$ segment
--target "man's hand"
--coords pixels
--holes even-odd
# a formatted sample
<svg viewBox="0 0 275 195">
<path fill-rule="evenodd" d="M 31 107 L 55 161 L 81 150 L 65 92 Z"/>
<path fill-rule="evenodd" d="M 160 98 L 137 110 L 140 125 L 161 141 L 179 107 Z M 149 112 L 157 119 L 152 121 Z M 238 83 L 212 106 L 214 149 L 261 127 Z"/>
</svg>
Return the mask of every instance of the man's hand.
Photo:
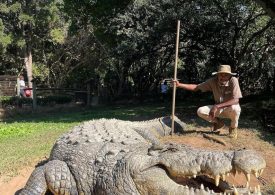
<svg viewBox="0 0 275 195">
<path fill-rule="evenodd" d="M 196 91 L 197 85 L 195 84 L 189 84 L 181 83 L 177 80 L 172 80 L 173 86 L 177 86 L 176 87 L 191 91 Z"/>
<path fill-rule="evenodd" d="M 210 118 L 213 120 L 215 117 L 219 108 L 218 107 L 217 105 L 214 105 L 211 109 L 209 113 Z"/>
<path fill-rule="evenodd" d="M 177 88 L 179 86 L 180 82 L 177 80 L 172 80 L 173 84 L 174 87 L 174 84 Z"/>
</svg>

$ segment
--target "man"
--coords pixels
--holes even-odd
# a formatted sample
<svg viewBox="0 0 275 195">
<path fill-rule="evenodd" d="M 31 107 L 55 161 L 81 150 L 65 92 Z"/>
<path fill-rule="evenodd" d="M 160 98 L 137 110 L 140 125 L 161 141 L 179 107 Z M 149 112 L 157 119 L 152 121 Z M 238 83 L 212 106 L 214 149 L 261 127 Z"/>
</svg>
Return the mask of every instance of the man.
<svg viewBox="0 0 275 195">
<path fill-rule="evenodd" d="M 197 85 L 195 84 L 185 84 L 178 81 L 174 81 L 175 86 L 186 90 L 195 91 L 201 90 L 203 92 L 212 91 L 214 97 L 215 103 L 214 105 L 209 105 L 198 108 L 197 113 L 200 117 L 212 123 L 213 125 L 213 131 L 217 131 L 223 127 L 225 123 L 219 118 L 230 118 L 231 122 L 229 129 L 229 137 L 237 139 L 237 132 L 238 122 L 241 110 L 239 103 L 239 98 L 242 98 L 242 94 L 239 85 L 238 79 L 236 77 L 232 77 L 237 73 L 232 73 L 230 65 L 220 65 L 217 72 L 212 73 L 213 77 L 202 83 Z"/>
</svg>

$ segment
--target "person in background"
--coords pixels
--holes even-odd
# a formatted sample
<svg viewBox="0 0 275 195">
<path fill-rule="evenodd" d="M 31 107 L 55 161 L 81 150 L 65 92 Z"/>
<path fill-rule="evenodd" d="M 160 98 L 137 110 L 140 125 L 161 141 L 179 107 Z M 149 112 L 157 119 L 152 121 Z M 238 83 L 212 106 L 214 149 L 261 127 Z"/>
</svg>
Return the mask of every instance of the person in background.
<svg viewBox="0 0 275 195">
<path fill-rule="evenodd" d="M 200 84 L 187 84 L 181 83 L 175 79 L 173 82 L 176 87 L 182 88 L 186 90 L 195 91 L 199 90 L 203 92 L 211 91 L 214 97 L 215 103 L 214 105 L 208 105 L 198 108 L 197 112 L 198 116 L 212 123 L 213 127 L 212 126 L 212 131 L 217 132 L 224 126 L 224 121 L 220 118 L 229 118 L 231 121 L 229 129 L 229 138 L 237 138 L 237 130 L 239 118 L 241 112 L 241 108 L 239 104 L 239 98 L 242 98 L 242 95 L 239 84 L 238 79 L 235 77 L 236 73 L 232 73 L 230 65 L 220 65 L 217 72 L 212 73 L 213 77 Z"/>
<path fill-rule="evenodd" d="M 163 101 L 166 101 L 167 91 L 168 93 L 168 87 L 167 82 L 165 79 L 163 82 L 162 80 L 161 87 L 161 94 L 162 96 L 161 97 Z"/>
<path fill-rule="evenodd" d="M 26 87 L 24 79 L 24 76 L 22 75 L 20 75 L 19 78 L 20 94 L 21 97 L 26 97 L 24 90 Z"/>
</svg>

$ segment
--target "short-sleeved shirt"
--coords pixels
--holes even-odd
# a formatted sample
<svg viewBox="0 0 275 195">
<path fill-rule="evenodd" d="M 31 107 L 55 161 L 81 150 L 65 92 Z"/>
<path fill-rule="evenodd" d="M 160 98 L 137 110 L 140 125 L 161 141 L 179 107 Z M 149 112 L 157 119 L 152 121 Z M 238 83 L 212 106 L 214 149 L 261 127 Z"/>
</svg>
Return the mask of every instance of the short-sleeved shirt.
<svg viewBox="0 0 275 195">
<path fill-rule="evenodd" d="M 167 93 L 168 88 L 167 84 L 161 84 L 161 93 Z"/>
<path fill-rule="evenodd" d="M 218 81 L 218 77 L 216 76 L 215 76 L 202 83 L 197 86 L 197 89 L 201 90 L 203 92 L 212 91 L 213 93 L 214 99 L 216 103 L 222 103 L 227 101 L 231 99 L 240 98 L 242 98 L 242 94 L 240 89 L 238 79 L 235 77 L 231 77 L 227 84 L 224 86 L 220 86 Z"/>
<path fill-rule="evenodd" d="M 24 80 L 20 80 L 19 82 L 20 86 L 21 89 L 25 88 L 25 84 Z"/>
</svg>

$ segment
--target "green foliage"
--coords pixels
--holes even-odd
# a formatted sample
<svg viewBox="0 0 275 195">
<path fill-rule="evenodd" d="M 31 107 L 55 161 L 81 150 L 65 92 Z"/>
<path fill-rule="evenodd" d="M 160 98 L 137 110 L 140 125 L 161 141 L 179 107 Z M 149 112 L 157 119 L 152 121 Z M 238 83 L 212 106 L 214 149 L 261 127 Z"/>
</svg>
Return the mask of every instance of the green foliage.
<svg viewBox="0 0 275 195">
<path fill-rule="evenodd" d="M 5 72 L 12 72 L 12 74 L 18 74 L 18 72 L 22 73 L 23 67 L 27 68 L 22 59 L 26 57 L 26 55 L 32 54 L 32 60 L 37 64 L 45 64 L 49 67 L 52 62 L 53 64 L 52 57 L 64 42 L 65 35 L 67 31 L 67 25 L 65 21 L 64 16 L 58 8 L 59 1 L 56 0 L 52 1 L 15 1 L 13 0 L 8 3 L 2 3 L 0 13 L 0 19 L 3 23 L 0 27 L 4 27 L 3 35 L 0 30 L 0 39 L 1 41 L 0 46 L 3 45 L 3 51 L 6 51 L 4 56 L 0 56 L 0 64 L 5 64 Z"/>
<path fill-rule="evenodd" d="M 46 106 L 58 104 L 65 104 L 69 103 L 74 99 L 70 96 L 62 95 L 48 95 L 50 96 L 45 96 L 37 97 L 37 104 L 41 106 Z M 0 99 L 1 102 L 3 107 L 16 106 L 22 106 L 23 104 L 32 105 L 32 99 L 30 98 L 19 97 L 11 96 L 1 96 Z"/>
<path fill-rule="evenodd" d="M 59 28 L 57 29 L 52 29 L 50 32 L 51 40 L 52 38 L 53 42 L 59 43 L 60 44 L 64 43 L 64 37 L 65 39 L 63 29 Z"/>
<path fill-rule="evenodd" d="M 1 18 L 0 19 L 0 46 L 4 52 L 6 48 L 12 41 L 11 35 L 9 33 L 8 35 L 6 34 L 5 33 L 4 29 L 5 27 Z"/>
<path fill-rule="evenodd" d="M 18 18 L 20 22 L 23 22 L 21 23 L 26 24 L 30 22 L 30 23 L 34 23 L 34 18 L 31 16 L 27 14 L 21 13 L 23 14 L 20 14 Z"/>
<path fill-rule="evenodd" d="M 26 41 L 23 39 L 18 39 L 16 43 L 17 46 L 21 49 L 23 49 L 26 45 Z"/>
<path fill-rule="evenodd" d="M 39 75 L 43 85 L 61 87 L 74 85 L 81 88 L 86 80 L 96 80 L 95 86 L 102 85 L 110 89 L 110 96 L 119 98 L 126 92 L 133 92 L 133 96 L 142 97 L 147 94 L 156 94 L 161 79 L 172 77 L 175 51 L 176 21 L 181 20 L 178 78 L 183 78 L 182 82 L 195 83 L 200 83 L 209 77 L 219 64 L 231 64 L 233 71 L 239 73 L 241 87 L 245 95 L 274 90 L 274 80 L 275 22 L 256 4 L 247 0 L 224 0 L 220 1 L 200 0 L 193 1 L 155 0 L 150 1 L 142 0 L 104 0 L 100 1 L 86 0 L 80 2 L 75 0 L 33 1 L 13 1 L 1 4 L 0 13 L 0 52 L 5 55 L 0 55 L 0 72 L 16 74 L 21 73 L 26 50 L 31 52 L 34 64 L 34 75 Z"/>
<path fill-rule="evenodd" d="M 270 88 L 270 84 L 274 76 L 272 65 L 272 58 L 274 62 L 274 55 L 271 54 L 274 49 L 274 44 L 270 44 L 275 41 L 274 31 L 275 21 L 265 14 L 262 9 L 255 4 L 247 1 L 237 1 L 225 0 L 223 1 L 152 1 L 145 3 L 142 1 L 136 1 L 128 6 L 125 10 L 110 20 L 108 27 L 109 32 L 115 36 L 116 44 L 114 54 L 115 58 L 120 60 L 122 65 L 117 72 L 123 72 L 127 71 L 127 66 L 131 68 L 128 71 L 133 78 L 135 85 L 141 94 L 143 90 L 147 91 L 152 88 L 152 83 L 156 85 L 161 77 L 171 77 L 171 69 L 170 65 L 175 51 L 174 46 L 175 41 L 176 19 L 181 20 L 180 50 L 179 56 L 183 62 L 184 66 L 179 71 L 178 78 L 184 77 L 185 82 L 199 83 L 209 77 L 219 64 L 231 64 L 234 71 L 237 71 L 241 75 L 240 82 L 245 94 L 254 93 L 256 88 L 258 92 L 266 88 Z M 145 79 L 141 83 L 139 75 L 146 75 Z M 255 71 L 257 72 L 257 82 L 253 79 Z M 269 51 L 270 55 L 265 51 Z"/>
<path fill-rule="evenodd" d="M 0 34 L 0 40 L 2 47 L 6 48 L 12 41 L 12 39 L 10 35 L 6 35 Z"/>
<path fill-rule="evenodd" d="M 50 74 L 50 70 L 48 66 L 45 64 L 40 64 L 34 63 L 33 66 L 33 74 L 34 78 L 39 79 L 40 83 L 44 83 L 44 84 L 46 83 L 48 78 Z"/>
<path fill-rule="evenodd" d="M 1 95 L 0 100 L 2 103 L 2 105 L 3 107 L 14 106 L 25 104 L 30 104 L 31 106 L 32 102 L 32 99 L 30 98 L 22 98 L 14 96 L 2 96 Z"/>
<path fill-rule="evenodd" d="M 6 4 L 2 3 L 0 3 L 0 13 L 8 13 L 9 11 L 9 10 Z"/>
<path fill-rule="evenodd" d="M 21 12 L 22 11 L 22 7 L 21 3 L 15 1 L 14 3 L 9 6 L 9 11 L 15 13 Z"/>
</svg>

